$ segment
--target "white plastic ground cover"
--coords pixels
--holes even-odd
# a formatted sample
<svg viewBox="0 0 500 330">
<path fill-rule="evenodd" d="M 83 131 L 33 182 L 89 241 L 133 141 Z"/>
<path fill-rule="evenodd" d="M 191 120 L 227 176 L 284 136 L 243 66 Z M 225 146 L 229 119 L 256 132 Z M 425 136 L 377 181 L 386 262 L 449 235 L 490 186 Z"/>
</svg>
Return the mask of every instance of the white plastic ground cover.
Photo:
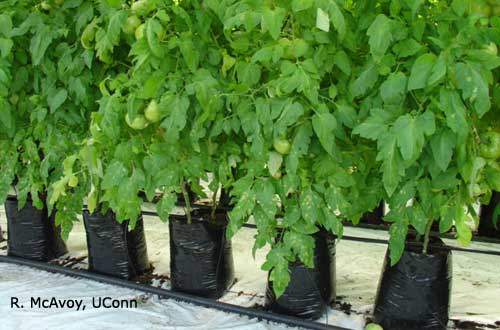
<svg viewBox="0 0 500 330">
<path fill-rule="evenodd" d="M 168 300 L 160 300 L 156 297 L 135 291 L 59 275 L 51 274 L 19 266 L 0 264 L 0 329 L 207 329 L 290 329 L 289 327 L 262 322 L 231 314 Z M 318 321 L 357 330 L 362 329 L 371 312 L 387 245 L 341 240 L 337 247 L 337 295 L 345 306 L 352 305 L 350 313 L 329 308 L 327 316 Z M 493 324 L 500 319 L 500 257 L 453 251 L 453 282 L 451 312 L 452 319 L 468 320 L 480 323 Z M 254 230 L 244 228 L 233 238 L 233 249 L 237 282 L 220 301 L 247 307 L 263 305 L 267 274 L 259 269 L 265 257 L 266 249 L 258 251 L 254 260 L 251 253 Z M 92 309 L 81 312 L 57 309 L 45 310 L 16 310 L 10 308 L 10 299 L 12 295 L 22 297 L 28 302 L 31 296 L 66 298 L 80 298 L 91 302 L 92 298 L 109 296 L 120 299 L 138 297 L 143 301 L 137 309 Z M 169 275 L 169 247 L 168 224 L 161 222 L 157 217 L 145 216 L 144 221 L 149 258 L 155 268 L 155 274 Z M 79 221 L 67 240 L 71 256 L 80 257 L 87 255 L 84 225 Z M 387 238 L 387 232 L 345 227 L 345 235 L 383 239 Z M 484 243 L 472 243 L 469 248 L 500 251 L 500 245 Z M 6 226 L 5 215 L 0 207 L 0 225 L 5 232 Z M 5 243 L 0 243 L 0 254 L 6 254 Z M 455 241 L 447 239 L 446 244 L 455 245 Z M 86 268 L 86 259 L 79 266 Z M 168 281 L 161 285 L 168 289 Z M 450 329 L 454 329 L 450 321 Z"/>
</svg>

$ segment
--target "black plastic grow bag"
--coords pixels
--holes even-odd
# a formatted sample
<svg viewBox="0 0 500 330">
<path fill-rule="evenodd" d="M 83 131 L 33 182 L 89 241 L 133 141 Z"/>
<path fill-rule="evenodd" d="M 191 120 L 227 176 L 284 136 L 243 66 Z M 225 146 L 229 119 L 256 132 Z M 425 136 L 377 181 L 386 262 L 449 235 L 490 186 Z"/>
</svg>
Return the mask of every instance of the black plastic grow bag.
<svg viewBox="0 0 500 330">
<path fill-rule="evenodd" d="M 31 200 L 28 199 L 22 209 L 18 210 L 18 201 L 16 197 L 9 196 L 5 203 L 5 207 L 7 219 L 8 241 L 8 255 L 40 261 L 47 261 L 61 256 L 68 252 L 65 244 L 60 235 L 60 227 L 56 227 L 54 223 L 54 214 L 49 218 L 46 206 L 41 210 L 36 209 L 33 205 Z"/>
<path fill-rule="evenodd" d="M 494 191 L 489 204 L 487 205 L 481 205 L 480 212 L 480 220 L 479 224 L 478 233 L 481 236 L 497 238 L 500 238 L 500 215 L 498 215 L 496 220 L 497 228 L 495 228 L 493 216 L 494 216 L 495 210 L 500 203 L 500 192 Z"/>
<path fill-rule="evenodd" d="M 192 212 L 192 222 L 188 225 L 186 215 L 171 215 L 169 223 L 171 261 L 170 261 L 172 289 L 204 297 L 218 299 L 234 282 L 234 266 L 231 241 L 226 239 L 227 214 L 223 211 L 216 212 L 216 221 L 209 221 L 209 209 L 197 209 Z"/>
<path fill-rule="evenodd" d="M 335 284 L 336 280 L 335 256 L 336 254 L 335 239 L 334 235 L 322 230 L 314 234 L 315 244 L 313 259 L 314 261 L 314 268 L 309 268 L 301 262 L 297 261 L 289 263 L 289 270 L 291 279 L 283 294 L 277 300 L 274 292 L 272 282 L 268 280 L 266 292 L 266 307 L 275 312 L 307 319 L 317 319 L 321 317 L 326 310 L 327 306 L 335 300 L 336 292 Z"/>
<path fill-rule="evenodd" d="M 127 279 L 143 274 L 151 269 L 148 259 L 142 216 L 138 218 L 134 229 L 129 231 L 128 228 L 128 220 L 122 223 L 118 223 L 113 212 L 109 208 L 104 216 L 99 210 L 91 214 L 86 209 L 83 213 L 84 222 L 87 238 L 89 269 L 95 272 Z"/>
<path fill-rule="evenodd" d="M 377 207 L 370 212 L 365 213 L 360 219 L 360 223 L 374 225 L 381 225 L 386 226 L 386 222 L 385 224 L 383 220 L 384 214 L 384 204 L 382 201 Z"/>
<path fill-rule="evenodd" d="M 452 274 L 452 256 L 451 251 L 445 248 L 431 250 L 425 255 L 421 253 L 422 245 L 407 244 L 400 261 L 390 268 L 389 252 L 387 252 L 377 294 L 374 311 L 374 321 L 379 324 L 386 330 L 446 330 L 449 318 L 449 308 L 451 292 Z M 437 239 L 432 244 L 445 247 L 441 240 Z"/>
</svg>

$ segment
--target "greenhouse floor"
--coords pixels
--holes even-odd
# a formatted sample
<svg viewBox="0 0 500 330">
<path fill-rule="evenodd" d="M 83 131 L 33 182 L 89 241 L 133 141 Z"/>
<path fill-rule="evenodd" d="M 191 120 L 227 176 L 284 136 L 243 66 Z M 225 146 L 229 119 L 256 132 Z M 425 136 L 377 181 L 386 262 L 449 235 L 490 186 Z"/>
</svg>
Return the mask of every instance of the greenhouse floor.
<svg viewBox="0 0 500 330">
<path fill-rule="evenodd" d="M 257 329 L 291 329 L 285 325 L 273 324 L 179 302 L 163 299 L 136 291 L 90 281 L 45 272 L 26 267 L 0 263 L 0 314 L 2 318 L 1 329 L 97 329 Z M 500 257 L 496 256 L 453 251 L 453 284 L 451 310 L 451 318 L 459 323 L 450 321 L 449 329 L 491 329 L 500 328 Z M 371 311 L 387 245 L 341 240 L 337 247 L 337 303 L 320 322 L 355 329 L 362 329 Z M 259 269 L 266 255 L 266 249 L 258 251 L 254 260 L 251 255 L 253 230 L 244 228 L 233 238 L 233 249 L 237 282 L 220 301 L 247 307 L 263 305 L 267 274 Z M 149 257 L 155 268 L 154 273 L 168 276 L 154 276 L 153 285 L 168 288 L 169 254 L 168 224 L 161 222 L 157 217 L 145 216 L 144 220 Z M 82 299 L 88 308 L 83 311 L 68 308 L 56 309 L 17 309 L 10 306 L 11 297 L 18 297 L 20 304 L 29 304 L 30 297 L 74 299 Z M 78 222 L 67 241 L 71 257 L 85 257 L 87 252 L 83 222 Z M 92 297 L 110 297 L 118 299 L 135 299 L 140 302 L 138 308 L 120 309 L 102 309 L 92 308 Z M 387 232 L 354 228 L 345 228 L 345 234 L 351 236 L 387 239 Z M 474 242 L 468 248 L 500 251 L 500 245 Z M 4 210 L 0 207 L 0 224 L 6 238 L 6 222 Z M 0 255 L 6 255 L 6 241 L 0 243 Z M 86 269 L 86 259 L 82 258 L 78 266 Z M 484 327 L 477 327 L 477 323 L 489 325 Z M 455 241 L 446 241 L 451 245 L 455 245 Z"/>
</svg>

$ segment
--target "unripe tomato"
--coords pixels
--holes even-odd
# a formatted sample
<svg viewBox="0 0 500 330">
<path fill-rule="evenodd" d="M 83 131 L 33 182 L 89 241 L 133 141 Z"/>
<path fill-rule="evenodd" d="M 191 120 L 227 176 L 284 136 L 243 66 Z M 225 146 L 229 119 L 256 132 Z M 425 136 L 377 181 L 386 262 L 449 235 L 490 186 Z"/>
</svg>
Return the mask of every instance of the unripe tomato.
<svg viewBox="0 0 500 330">
<path fill-rule="evenodd" d="M 143 38 L 144 37 L 145 29 L 145 24 L 140 24 L 135 30 L 135 36 L 136 40 L 139 40 Z"/>
<path fill-rule="evenodd" d="M 281 179 L 282 175 L 282 172 L 280 170 L 276 171 L 273 175 L 273 179 L 274 178 L 278 180 Z"/>
<path fill-rule="evenodd" d="M 155 100 L 152 100 L 148 105 L 145 111 L 145 116 L 148 121 L 155 123 L 159 121 L 161 116 L 161 115 L 158 104 L 157 103 Z"/>
<path fill-rule="evenodd" d="M 72 175 L 69 180 L 68 182 L 68 186 L 71 187 L 76 187 L 78 184 L 78 177 L 74 175 Z"/>
<path fill-rule="evenodd" d="M 365 326 L 365 330 L 385 330 L 379 325 L 374 323 L 370 323 Z"/>
<path fill-rule="evenodd" d="M 477 15 L 483 17 L 489 18 L 491 14 L 491 8 L 485 2 L 477 0 L 472 0 L 470 6 L 470 13 L 474 15 Z"/>
<path fill-rule="evenodd" d="M 148 122 L 144 116 L 142 115 L 137 115 L 134 119 L 133 121 L 130 121 L 128 114 L 126 114 L 125 119 L 128 125 L 132 128 L 136 130 L 141 130 L 147 127 L 148 126 Z"/>
<path fill-rule="evenodd" d="M 483 51 L 487 52 L 489 54 L 496 56 L 498 53 L 498 49 L 496 44 L 492 42 L 490 42 L 490 43 L 483 46 Z"/>
<path fill-rule="evenodd" d="M 132 12 L 141 13 L 146 13 L 150 11 L 152 9 L 150 5 L 149 1 L 145 0 L 138 0 L 131 5 L 131 8 Z"/>
<path fill-rule="evenodd" d="M 500 158 L 500 133 L 494 131 L 490 131 L 481 136 L 480 154 L 485 158 L 495 160 Z"/>
<path fill-rule="evenodd" d="M 287 154 L 290 152 L 291 146 L 290 142 L 288 140 L 284 138 L 276 138 L 273 142 L 274 149 L 278 152 L 283 155 Z"/>
<path fill-rule="evenodd" d="M 129 34 L 134 34 L 138 26 L 140 26 L 142 22 L 141 21 L 137 16 L 133 15 L 127 18 L 126 23 L 123 28 L 124 33 Z"/>
<path fill-rule="evenodd" d="M 52 7 L 48 2 L 44 1 L 42 1 L 40 5 L 42 9 L 47 11 L 52 9 Z"/>
</svg>

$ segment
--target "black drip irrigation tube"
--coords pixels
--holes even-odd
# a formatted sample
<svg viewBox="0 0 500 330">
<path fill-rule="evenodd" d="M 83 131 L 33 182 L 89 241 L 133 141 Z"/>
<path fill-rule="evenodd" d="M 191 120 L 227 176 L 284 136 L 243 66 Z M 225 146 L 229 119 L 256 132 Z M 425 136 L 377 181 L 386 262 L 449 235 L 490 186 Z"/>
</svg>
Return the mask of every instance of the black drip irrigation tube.
<svg viewBox="0 0 500 330">
<path fill-rule="evenodd" d="M 446 247 L 430 244 L 428 246 L 437 250 L 450 250 L 464 252 L 469 253 L 473 253 L 489 255 L 500 256 L 500 251 L 482 250 L 472 249 L 450 246 L 447 245 Z M 384 244 L 388 244 L 388 240 L 360 237 L 343 235 L 341 239 L 346 240 L 361 242 L 366 243 Z M 142 211 L 142 215 L 154 216 L 158 216 L 157 212 L 147 211 Z M 242 224 L 246 228 L 257 229 L 257 226 L 253 224 Z M 194 206 L 202 206 L 202 204 L 194 204 Z M 409 242 L 406 244 L 412 245 L 415 243 Z M 438 237 L 438 234 L 432 236 Z M 414 244 L 419 245 L 419 242 Z M 369 227 L 364 229 L 370 229 Z M 444 237 L 447 238 L 452 238 L 450 237 Z"/>
<path fill-rule="evenodd" d="M 16 257 L 6 256 L 0 256 L 0 262 L 30 267 L 48 272 L 95 281 L 102 283 L 118 286 L 129 289 L 136 290 L 166 298 L 193 304 L 201 307 L 217 309 L 224 312 L 233 313 L 248 317 L 251 319 L 255 318 L 260 321 L 264 320 L 270 322 L 274 322 L 288 325 L 294 327 L 300 327 L 313 330 L 352 330 L 352 329 L 340 327 L 302 319 L 290 316 L 272 313 L 251 308 L 239 306 L 221 302 L 207 298 L 200 297 L 184 293 L 158 288 L 148 285 L 95 273 L 85 270 L 79 270 L 53 264 L 35 261 Z"/>
</svg>

